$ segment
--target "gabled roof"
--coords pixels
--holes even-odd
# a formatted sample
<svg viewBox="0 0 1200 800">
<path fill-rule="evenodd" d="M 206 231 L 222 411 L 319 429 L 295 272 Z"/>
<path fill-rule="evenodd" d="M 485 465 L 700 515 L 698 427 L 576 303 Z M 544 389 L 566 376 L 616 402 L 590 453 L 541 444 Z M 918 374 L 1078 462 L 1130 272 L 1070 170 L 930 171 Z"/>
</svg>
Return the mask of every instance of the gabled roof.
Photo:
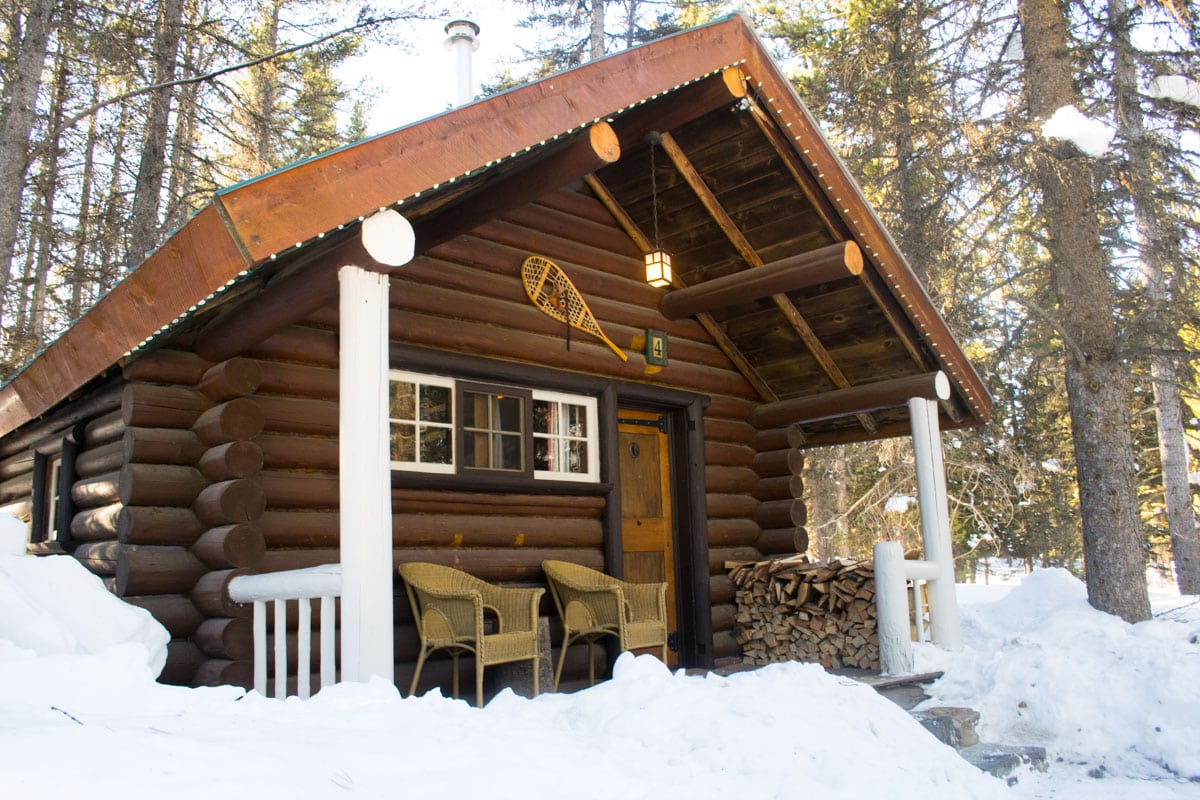
<svg viewBox="0 0 1200 800">
<path fill-rule="evenodd" d="M 255 299 L 303 311 L 304 302 L 327 300 L 336 279 L 328 254 L 349 246 L 358 221 L 382 208 L 397 207 L 416 227 L 418 253 L 500 213 L 502 203 L 526 201 L 532 174 L 552 188 L 586 174 L 589 185 L 638 243 L 652 227 L 646 133 L 664 132 L 659 158 L 669 152 L 675 178 L 658 178 L 662 242 L 675 251 L 681 279 L 692 285 L 801 253 L 853 241 L 866 260 L 862 274 L 699 315 L 706 326 L 767 402 L 943 370 L 949 375 L 953 396 L 941 406 L 953 424 L 983 423 L 991 413 L 987 391 L 889 235 L 746 20 L 738 16 L 625 51 L 225 189 L 0 390 L 0 436 L 41 415 L 174 325 L 202 320 L 207 310 L 268 284 L 272 290 Z M 903 413 L 878 418 L 865 414 L 813 428 L 814 441 L 846 441 L 901 432 Z M 621 159 L 588 161 L 597 148 L 578 145 L 600 121 L 610 121 L 620 144 Z M 242 305 L 234 335 L 254 336 L 266 317 L 261 306 Z M 236 353 L 232 340 L 198 333 L 200 354 L 216 360 Z"/>
</svg>

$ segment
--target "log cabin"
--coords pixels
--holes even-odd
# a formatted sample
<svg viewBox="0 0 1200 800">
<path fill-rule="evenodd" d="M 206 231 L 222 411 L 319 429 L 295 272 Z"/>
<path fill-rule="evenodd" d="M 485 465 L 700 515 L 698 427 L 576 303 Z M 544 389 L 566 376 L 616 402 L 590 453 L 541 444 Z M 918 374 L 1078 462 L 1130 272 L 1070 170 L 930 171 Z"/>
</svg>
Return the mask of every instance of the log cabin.
<svg viewBox="0 0 1200 800">
<path fill-rule="evenodd" d="M 276 171 L 219 192 L 72 326 L 0 387 L 0 508 L 29 521 L 32 553 L 70 552 L 121 597 L 152 612 L 173 635 L 162 681 L 188 685 L 252 682 L 251 610 L 228 595 L 233 578 L 341 562 L 345 581 L 339 612 L 343 676 L 386 674 L 406 689 L 419 643 L 394 565 L 415 559 L 453 565 L 487 581 L 538 584 L 542 559 L 572 560 L 632 580 L 667 580 L 674 662 L 700 668 L 735 660 L 733 586 L 724 565 L 807 548 L 801 469 L 806 448 L 910 434 L 910 398 L 925 398 L 941 428 L 981 425 L 991 414 L 989 393 L 886 229 L 744 17 L 735 16 L 611 56 Z M 660 250 L 671 255 L 667 275 L 646 275 Z M 449 680 L 434 662 L 422 673 L 431 687 Z M 566 673 L 579 676 L 587 665 L 572 652 Z"/>
</svg>

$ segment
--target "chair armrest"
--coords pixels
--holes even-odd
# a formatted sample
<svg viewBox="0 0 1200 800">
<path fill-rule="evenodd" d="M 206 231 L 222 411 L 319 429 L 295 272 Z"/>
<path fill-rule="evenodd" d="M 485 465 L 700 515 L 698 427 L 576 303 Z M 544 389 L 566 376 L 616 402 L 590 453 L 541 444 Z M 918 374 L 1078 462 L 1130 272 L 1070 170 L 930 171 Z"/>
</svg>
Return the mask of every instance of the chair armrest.
<svg viewBox="0 0 1200 800">
<path fill-rule="evenodd" d="M 485 606 L 493 609 L 497 615 L 499 632 L 528 631 L 536 630 L 539 601 L 545 590 L 541 588 L 512 588 L 498 587 L 488 593 Z"/>
<path fill-rule="evenodd" d="M 628 621 L 662 620 L 665 624 L 665 599 L 666 583 L 642 584 L 635 584 L 627 583 L 623 587 L 629 616 Z"/>
</svg>

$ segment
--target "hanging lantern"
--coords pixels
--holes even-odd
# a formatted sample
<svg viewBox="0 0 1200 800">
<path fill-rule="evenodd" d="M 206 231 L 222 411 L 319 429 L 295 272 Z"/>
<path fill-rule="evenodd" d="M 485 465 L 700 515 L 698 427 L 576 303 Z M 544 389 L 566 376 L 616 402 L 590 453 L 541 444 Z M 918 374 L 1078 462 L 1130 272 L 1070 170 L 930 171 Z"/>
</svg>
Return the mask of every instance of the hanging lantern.
<svg viewBox="0 0 1200 800">
<path fill-rule="evenodd" d="M 655 248 L 645 254 L 646 276 L 646 282 L 651 286 L 658 288 L 670 286 L 672 282 L 671 254 L 660 248 Z"/>
</svg>

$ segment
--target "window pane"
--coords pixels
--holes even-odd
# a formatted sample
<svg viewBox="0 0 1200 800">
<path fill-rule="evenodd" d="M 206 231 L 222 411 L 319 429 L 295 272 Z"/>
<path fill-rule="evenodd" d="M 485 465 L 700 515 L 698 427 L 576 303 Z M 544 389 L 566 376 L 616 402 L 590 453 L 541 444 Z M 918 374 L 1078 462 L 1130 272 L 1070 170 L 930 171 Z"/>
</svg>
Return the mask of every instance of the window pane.
<svg viewBox="0 0 1200 800">
<path fill-rule="evenodd" d="M 518 435 L 504 435 L 497 435 L 497 459 L 494 466 L 498 469 L 523 471 L 522 437 Z"/>
<path fill-rule="evenodd" d="M 522 424 L 523 410 L 521 398 L 501 396 L 495 398 L 495 418 L 496 424 L 495 429 L 508 432 L 520 432 L 523 428 Z"/>
<path fill-rule="evenodd" d="M 421 420 L 448 424 L 451 420 L 451 391 L 448 387 L 428 385 L 421 385 Z"/>
<path fill-rule="evenodd" d="M 547 471 L 554 469 L 551 456 L 552 449 L 551 444 L 551 440 L 539 437 L 534 439 L 534 470 Z"/>
<path fill-rule="evenodd" d="M 541 400 L 534 400 L 532 404 L 533 432 L 543 434 L 551 433 L 552 408 L 554 404 L 549 401 Z"/>
<path fill-rule="evenodd" d="M 588 436 L 587 415 L 587 410 L 585 406 L 572 404 L 563 404 L 561 407 L 565 412 L 567 420 L 566 429 L 564 433 L 570 436 L 583 438 Z"/>
<path fill-rule="evenodd" d="M 421 462 L 433 464 L 452 464 L 452 444 L 450 430 L 446 428 L 431 426 L 421 426 L 420 432 L 421 450 Z"/>
<path fill-rule="evenodd" d="M 392 380 L 390 384 L 390 409 L 389 414 L 391 418 L 396 419 L 411 420 L 415 419 L 415 407 L 416 387 L 414 383 Z"/>
<path fill-rule="evenodd" d="M 415 462 L 415 429 L 413 425 L 400 423 L 391 423 L 390 455 L 391 461 Z"/>
</svg>

